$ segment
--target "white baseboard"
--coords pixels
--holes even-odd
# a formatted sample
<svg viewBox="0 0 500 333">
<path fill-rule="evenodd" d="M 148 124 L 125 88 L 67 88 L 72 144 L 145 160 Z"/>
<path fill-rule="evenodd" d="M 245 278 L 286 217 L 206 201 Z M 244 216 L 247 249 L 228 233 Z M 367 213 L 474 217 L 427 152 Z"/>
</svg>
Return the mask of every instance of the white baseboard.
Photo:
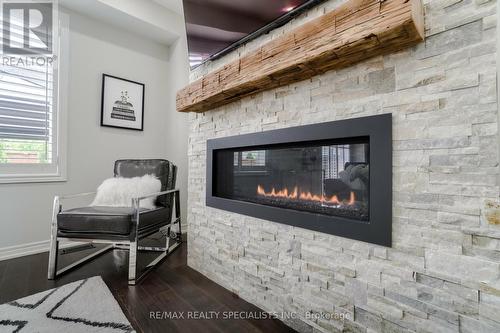
<svg viewBox="0 0 500 333">
<path fill-rule="evenodd" d="M 17 258 L 30 255 L 37 254 L 49 251 L 50 241 L 46 240 L 42 241 L 12 246 L 8 247 L 0 248 L 0 261 Z M 59 248 L 61 249 L 78 246 L 83 243 L 77 242 L 73 242 L 71 243 L 66 243 L 60 244 Z"/>
</svg>

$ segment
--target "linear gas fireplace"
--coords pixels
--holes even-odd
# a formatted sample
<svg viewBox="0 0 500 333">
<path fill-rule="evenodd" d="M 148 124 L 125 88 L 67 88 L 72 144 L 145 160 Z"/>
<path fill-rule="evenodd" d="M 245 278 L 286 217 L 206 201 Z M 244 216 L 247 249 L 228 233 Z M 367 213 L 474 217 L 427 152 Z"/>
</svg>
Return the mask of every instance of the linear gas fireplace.
<svg viewBox="0 0 500 333">
<path fill-rule="evenodd" d="M 387 246 L 391 246 L 392 200 L 392 126 L 390 114 L 303 126 L 211 140 L 207 144 L 207 205 L 234 212 L 304 228 Z"/>
</svg>

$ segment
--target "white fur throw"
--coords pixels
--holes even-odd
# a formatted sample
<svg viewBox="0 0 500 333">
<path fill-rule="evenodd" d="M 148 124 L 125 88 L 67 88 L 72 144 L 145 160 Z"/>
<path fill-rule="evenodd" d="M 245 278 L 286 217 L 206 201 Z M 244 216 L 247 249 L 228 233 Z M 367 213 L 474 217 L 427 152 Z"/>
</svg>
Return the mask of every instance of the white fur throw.
<svg viewBox="0 0 500 333">
<path fill-rule="evenodd" d="M 90 206 L 130 207 L 131 207 L 131 200 L 134 198 L 143 196 L 161 191 L 161 181 L 153 175 L 145 175 L 141 177 L 126 178 L 120 177 L 111 178 L 107 179 L 98 187 L 96 197 Z M 155 205 L 156 197 L 152 197 L 140 201 L 140 208 L 154 209 Z"/>
</svg>

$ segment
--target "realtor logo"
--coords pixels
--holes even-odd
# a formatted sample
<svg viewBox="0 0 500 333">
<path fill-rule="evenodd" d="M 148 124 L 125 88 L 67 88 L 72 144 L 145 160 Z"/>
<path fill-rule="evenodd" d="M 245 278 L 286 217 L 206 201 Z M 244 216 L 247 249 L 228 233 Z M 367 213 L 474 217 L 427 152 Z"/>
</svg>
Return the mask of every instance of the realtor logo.
<svg viewBox="0 0 500 333">
<path fill-rule="evenodd" d="M 52 54 L 53 5 L 51 2 L 8 2 L 2 1 L 3 38 L 2 45 L 3 54 Z"/>
</svg>

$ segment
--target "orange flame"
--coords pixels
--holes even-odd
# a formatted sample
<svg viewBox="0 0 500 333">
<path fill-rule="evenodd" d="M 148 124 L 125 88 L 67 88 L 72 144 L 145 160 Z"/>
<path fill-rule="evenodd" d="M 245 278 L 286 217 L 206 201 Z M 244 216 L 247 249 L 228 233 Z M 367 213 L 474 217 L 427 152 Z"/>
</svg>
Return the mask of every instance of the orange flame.
<svg viewBox="0 0 500 333">
<path fill-rule="evenodd" d="M 280 198 L 285 198 L 293 200 L 299 199 L 301 200 L 321 202 L 334 204 L 338 205 L 342 203 L 349 205 L 353 205 L 356 200 L 354 192 L 351 191 L 349 200 L 341 202 L 335 194 L 331 197 L 327 197 L 323 195 L 317 195 L 310 192 L 299 192 L 296 186 L 293 191 L 289 192 L 287 188 L 277 191 L 274 187 L 270 192 L 266 192 L 262 186 L 258 184 L 257 190 L 257 194 L 263 196 L 267 197 Z"/>
</svg>

